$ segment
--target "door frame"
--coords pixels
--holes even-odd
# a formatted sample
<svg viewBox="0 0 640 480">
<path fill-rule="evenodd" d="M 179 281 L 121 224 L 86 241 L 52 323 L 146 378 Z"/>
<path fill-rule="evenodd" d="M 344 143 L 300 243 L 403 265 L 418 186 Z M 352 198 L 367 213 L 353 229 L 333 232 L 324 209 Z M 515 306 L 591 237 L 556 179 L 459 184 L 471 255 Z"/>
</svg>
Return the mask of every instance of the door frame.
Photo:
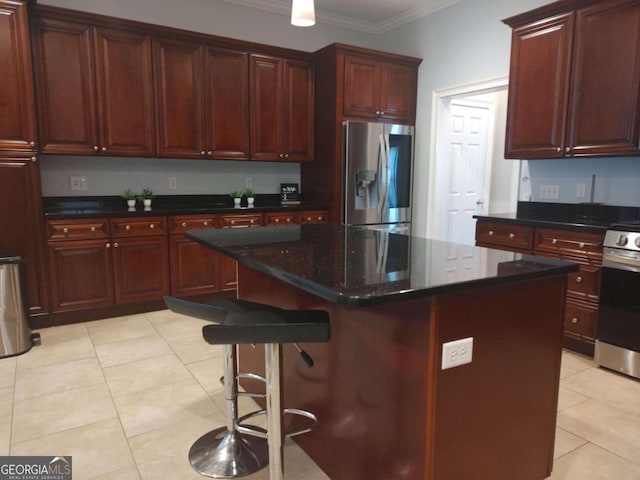
<svg viewBox="0 0 640 480">
<path fill-rule="evenodd" d="M 504 76 L 480 82 L 472 83 L 432 91 L 432 104 L 431 125 L 428 179 L 426 238 L 433 238 L 434 222 L 437 208 L 435 195 L 436 179 L 436 172 L 438 156 L 437 154 L 439 145 L 441 141 L 440 136 L 441 124 L 440 120 L 445 108 L 445 102 L 458 98 L 462 98 L 496 92 L 508 88 L 508 76 Z M 485 175 L 491 175 L 491 168 Z M 487 204 L 486 207 L 488 212 L 491 205 Z M 491 128 L 492 133 L 495 128 Z"/>
</svg>

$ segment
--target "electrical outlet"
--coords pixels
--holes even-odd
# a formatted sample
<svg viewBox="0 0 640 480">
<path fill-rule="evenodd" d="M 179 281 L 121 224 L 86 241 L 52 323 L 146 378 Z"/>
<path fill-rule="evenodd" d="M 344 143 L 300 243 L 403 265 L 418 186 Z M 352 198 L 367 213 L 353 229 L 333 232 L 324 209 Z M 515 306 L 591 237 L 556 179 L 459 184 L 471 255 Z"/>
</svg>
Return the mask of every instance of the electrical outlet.
<svg viewBox="0 0 640 480">
<path fill-rule="evenodd" d="M 473 346 L 473 337 L 469 337 L 464 339 L 448 342 L 443 344 L 442 355 L 442 370 L 457 367 L 461 365 L 467 364 L 472 362 Z"/>
<path fill-rule="evenodd" d="M 582 183 L 578 183 L 576 189 L 576 197 L 585 197 L 586 193 L 586 184 Z"/>
<path fill-rule="evenodd" d="M 540 185 L 540 199 L 559 199 L 559 185 Z"/>
<path fill-rule="evenodd" d="M 245 180 L 245 188 L 249 189 L 253 188 L 252 178 L 250 177 L 246 177 Z"/>
<path fill-rule="evenodd" d="M 84 176 L 71 176 L 70 179 L 70 187 L 72 191 L 86 191 L 87 189 L 87 178 Z"/>
<path fill-rule="evenodd" d="M 174 190 L 172 189 L 177 189 L 177 178 L 175 177 L 169 177 L 168 180 L 168 188 Z"/>
</svg>

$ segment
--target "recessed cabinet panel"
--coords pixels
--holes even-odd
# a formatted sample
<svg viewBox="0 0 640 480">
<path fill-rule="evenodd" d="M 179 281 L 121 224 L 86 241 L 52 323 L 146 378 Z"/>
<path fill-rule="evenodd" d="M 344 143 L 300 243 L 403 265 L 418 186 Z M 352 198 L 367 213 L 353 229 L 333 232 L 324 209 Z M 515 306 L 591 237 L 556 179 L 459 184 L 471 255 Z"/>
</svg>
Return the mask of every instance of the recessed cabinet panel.
<svg viewBox="0 0 640 480">
<path fill-rule="evenodd" d="M 415 67 L 411 66 L 388 63 L 382 63 L 380 71 L 380 91 L 379 98 L 380 116 L 401 123 L 412 124 L 415 117 L 415 102 L 417 91 L 417 72 Z"/>
<path fill-rule="evenodd" d="M 102 140 L 100 144 L 101 153 L 108 153 L 114 155 L 133 155 L 147 156 L 155 154 L 155 135 L 151 54 L 151 40 L 149 36 L 113 30 L 98 29 L 96 33 L 96 60 L 98 87 L 97 91 L 100 111 L 98 117 Z"/>
<path fill-rule="evenodd" d="M 635 154 L 639 153 L 640 125 L 640 4 L 636 1 L 611 0 L 598 3 L 588 8 L 578 10 L 576 22 L 575 50 L 572 68 L 573 82 L 570 99 L 569 130 L 568 146 L 572 155 L 620 154 Z"/>
<path fill-rule="evenodd" d="M 29 40 L 26 8 L 23 3 L 0 1 L 0 73 L 0 104 L 2 111 L 0 115 L 0 150 L 35 150 L 36 133 L 35 120 L 35 106 L 31 56 L 29 45 Z"/>
<path fill-rule="evenodd" d="M 286 85 L 285 90 L 285 110 L 283 140 L 283 151 L 289 156 L 285 158 L 290 161 L 313 161 L 314 121 L 313 71 L 307 62 L 299 62 L 291 60 L 286 60 L 284 73 Z"/>
<path fill-rule="evenodd" d="M 176 41 L 160 40 L 154 42 L 155 89 L 158 133 L 158 156 L 205 158 L 204 134 L 204 116 L 202 58 L 202 51 L 199 45 Z"/>
<path fill-rule="evenodd" d="M 278 160 L 282 152 L 281 139 L 283 129 L 281 109 L 282 101 L 281 95 L 283 90 L 281 69 L 283 60 L 279 58 L 251 55 L 251 89 L 250 93 L 251 103 L 251 159 L 256 160 Z"/>
<path fill-rule="evenodd" d="M 249 115 L 248 54 L 244 52 L 218 49 L 207 49 L 205 53 L 205 95 L 207 106 L 207 156 L 212 158 L 229 159 L 249 159 Z"/>
<path fill-rule="evenodd" d="M 376 112 L 378 109 L 378 103 L 379 81 L 378 68 L 379 62 L 370 59 L 352 56 L 344 56 L 345 81 L 344 86 L 344 116 L 358 116 L 377 117 Z"/>
<path fill-rule="evenodd" d="M 171 294 L 175 296 L 186 296 L 211 293 L 219 290 L 219 255 L 214 251 L 181 236 L 173 236 L 170 241 L 171 277 Z"/>
<path fill-rule="evenodd" d="M 574 14 L 565 14 L 546 21 L 515 29 L 512 36 L 511 66 L 509 86 L 507 127 L 505 153 L 505 158 L 547 158 L 563 156 L 566 119 L 566 109 L 569 81 L 574 19 Z"/>
<path fill-rule="evenodd" d="M 47 153 L 95 154 L 94 147 L 99 145 L 98 136 L 95 83 L 93 40 L 92 28 L 87 25 L 39 18 L 34 24 L 33 44 L 34 52 L 34 65 L 38 106 L 40 144 L 40 151 Z"/>
</svg>

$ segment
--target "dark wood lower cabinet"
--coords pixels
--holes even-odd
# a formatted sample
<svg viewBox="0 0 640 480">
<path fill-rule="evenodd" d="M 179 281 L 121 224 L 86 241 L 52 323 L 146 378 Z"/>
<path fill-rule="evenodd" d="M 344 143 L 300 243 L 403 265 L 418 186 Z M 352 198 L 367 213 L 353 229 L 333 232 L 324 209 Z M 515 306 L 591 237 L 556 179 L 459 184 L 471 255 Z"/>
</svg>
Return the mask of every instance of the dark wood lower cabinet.
<svg viewBox="0 0 640 480">
<path fill-rule="evenodd" d="M 56 312 L 105 307 L 112 305 L 114 300 L 113 277 L 111 265 L 111 248 L 107 238 L 98 240 L 62 241 L 49 243 L 49 255 L 52 311 Z"/>
<path fill-rule="evenodd" d="M 115 289 L 115 304 L 141 302 L 161 299 L 169 293 L 169 264 L 167 239 L 164 235 L 160 237 L 146 237 L 122 239 L 114 242 L 113 257 L 113 265 Z"/>
<path fill-rule="evenodd" d="M 171 237 L 170 242 L 171 294 L 178 297 L 206 294 L 218 291 L 220 284 L 218 280 L 219 262 L 218 254 L 180 235 Z"/>
</svg>

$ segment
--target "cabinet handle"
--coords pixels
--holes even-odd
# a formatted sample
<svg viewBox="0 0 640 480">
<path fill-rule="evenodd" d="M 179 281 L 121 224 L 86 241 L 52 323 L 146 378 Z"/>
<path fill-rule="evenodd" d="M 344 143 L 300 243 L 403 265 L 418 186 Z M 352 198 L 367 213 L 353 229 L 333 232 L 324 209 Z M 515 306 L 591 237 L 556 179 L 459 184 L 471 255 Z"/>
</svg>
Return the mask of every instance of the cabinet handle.
<svg viewBox="0 0 640 480">
<path fill-rule="evenodd" d="M 317 220 L 318 218 L 318 221 L 320 221 L 322 220 L 322 216 L 318 216 Z"/>
<path fill-rule="evenodd" d="M 210 156 L 212 155 L 212 151 L 210 149 L 208 152 L 207 150 L 207 155 Z"/>
<path fill-rule="evenodd" d="M 181 226 L 184 228 L 185 227 L 187 227 L 187 222 L 182 222 Z"/>
<path fill-rule="evenodd" d="M 150 230 L 151 229 L 155 229 L 155 223 L 154 225 L 153 223 L 149 225 Z"/>
<path fill-rule="evenodd" d="M 107 147 L 105 146 L 104 145 L 101 149 L 102 152 L 106 152 L 107 151 Z"/>
<path fill-rule="evenodd" d="M 289 223 L 291 222 L 291 218 L 287 217 L 286 221 Z"/>
<path fill-rule="evenodd" d="M 509 236 L 510 239 L 512 239 L 516 236 L 515 235 L 514 233 L 510 233 Z"/>
<path fill-rule="evenodd" d="M 36 162 L 37 161 L 37 157 L 36 156 L 32 156 L 31 159 L 32 162 Z"/>
<path fill-rule="evenodd" d="M 493 236 L 494 235 L 494 231 L 490 230 L 488 233 L 489 236 Z"/>
<path fill-rule="evenodd" d="M 96 145 L 94 145 L 93 149 L 96 153 L 97 152 L 99 151 L 99 147 Z"/>
<path fill-rule="evenodd" d="M 118 248 L 119 247 L 119 243 L 117 242 L 114 243 L 114 248 Z"/>
<path fill-rule="evenodd" d="M 585 245 L 585 243 L 584 242 L 580 242 L 579 244 L 579 248 L 584 249 Z"/>
<path fill-rule="evenodd" d="M 126 231 L 130 231 L 131 230 L 131 226 L 130 225 L 126 225 L 125 228 Z"/>
<path fill-rule="evenodd" d="M 557 148 L 556 146 L 556 150 L 559 154 L 560 153 L 562 149 L 561 148 L 559 145 Z"/>
<path fill-rule="evenodd" d="M 107 249 L 111 248 L 111 244 L 110 243 L 106 243 L 106 247 Z"/>
<path fill-rule="evenodd" d="M 381 113 L 379 110 L 375 112 L 377 114 L 375 115 L 380 115 Z"/>
<path fill-rule="evenodd" d="M 583 280 L 584 279 L 580 276 L 577 276 L 576 279 L 576 283 L 581 283 Z"/>
<path fill-rule="evenodd" d="M 200 152 L 201 156 L 205 156 L 205 152 L 206 154 L 205 150 L 203 150 Z"/>
<path fill-rule="evenodd" d="M 275 223 L 279 223 L 279 218 L 276 218 L 275 221 Z"/>
<path fill-rule="evenodd" d="M 279 158 L 282 159 L 284 158 L 284 154 L 279 154 Z"/>
<path fill-rule="evenodd" d="M 285 159 L 288 159 L 289 158 L 289 154 L 287 153 L 284 155 Z"/>
<path fill-rule="evenodd" d="M 382 111 L 381 110 L 380 115 L 384 116 L 386 114 L 384 113 L 386 112 Z"/>
<path fill-rule="evenodd" d="M 232 220 L 230 221 L 231 225 L 235 225 L 236 221 L 235 223 L 235 220 Z"/>
<path fill-rule="evenodd" d="M 573 317 L 571 320 L 572 324 L 577 324 L 579 321 L 580 320 L 576 317 Z"/>
<path fill-rule="evenodd" d="M 30 141 L 32 142 L 29 142 L 29 146 L 32 148 L 35 148 L 35 144 L 36 145 L 34 141 Z"/>
<path fill-rule="evenodd" d="M 93 226 L 90 228 L 91 232 L 95 232 L 96 231 L 96 227 L 94 226 Z"/>
<path fill-rule="evenodd" d="M 251 219 L 250 222 L 252 225 L 254 223 L 254 219 Z"/>
<path fill-rule="evenodd" d="M 67 234 L 69 230 L 66 226 L 64 229 L 63 227 L 63 233 Z"/>
<path fill-rule="evenodd" d="M 551 243 L 554 245 L 556 245 L 558 242 L 558 240 L 554 238 Z"/>
<path fill-rule="evenodd" d="M 208 221 L 204 221 L 203 224 L 204 226 L 208 226 L 209 224 L 209 222 Z"/>
<path fill-rule="evenodd" d="M 311 222 L 309 221 L 311 221 L 311 217 L 307 217 L 307 221 Z"/>
<path fill-rule="evenodd" d="M 572 150 L 571 149 L 570 147 L 565 147 L 565 152 L 568 153 Z"/>
</svg>

